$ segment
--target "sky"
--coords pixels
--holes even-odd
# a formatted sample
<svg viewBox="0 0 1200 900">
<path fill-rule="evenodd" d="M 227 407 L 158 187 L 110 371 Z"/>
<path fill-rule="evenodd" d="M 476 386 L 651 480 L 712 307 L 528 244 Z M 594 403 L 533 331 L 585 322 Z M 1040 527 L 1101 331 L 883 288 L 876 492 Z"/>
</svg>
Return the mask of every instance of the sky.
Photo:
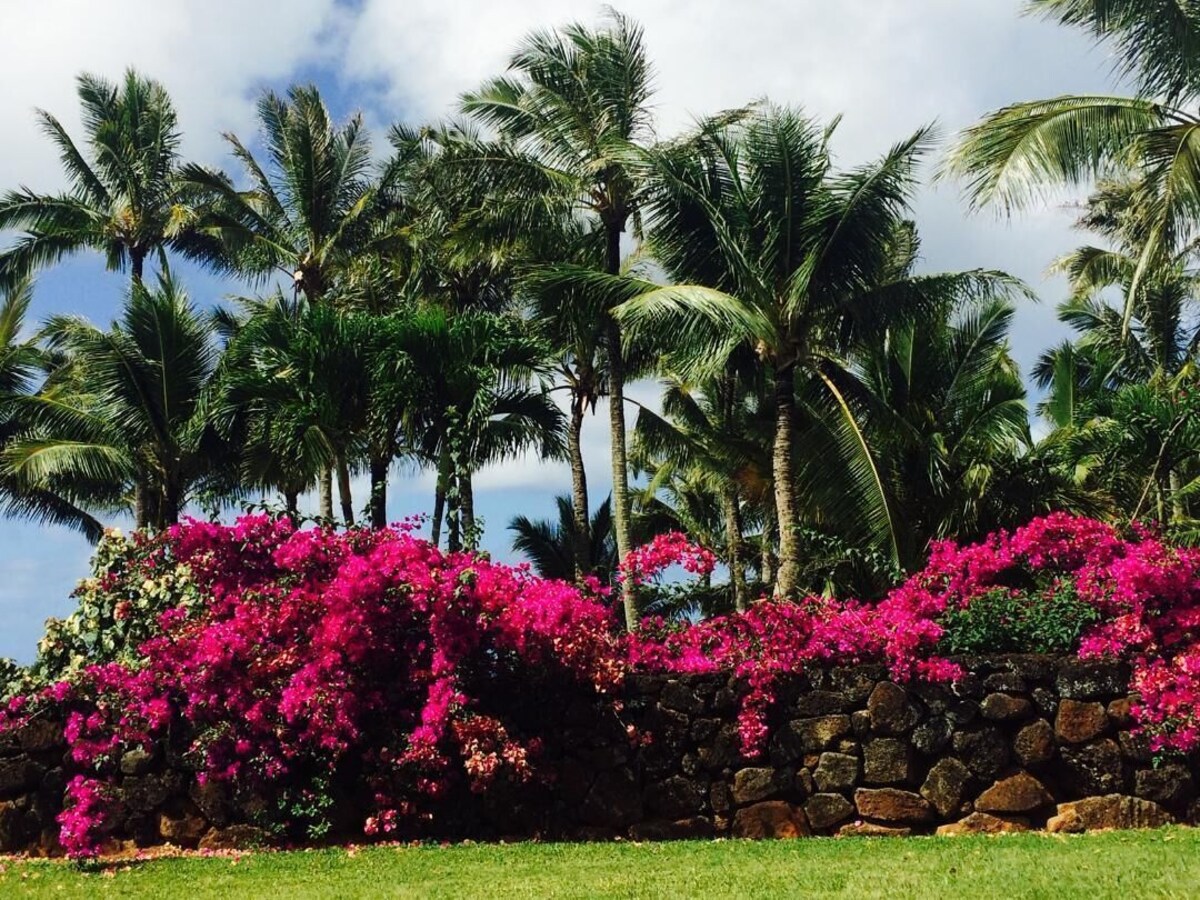
<svg viewBox="0 0 1200 900">
<path fill-rule="evenodd" d="M 452 114 L 459 95 L 502 71 L 524 33 L 573 21 L 599 22 L 604 7 L 579 0 L 205 0 L 122 0 L 119 11 L 93 0 L 0 0 L 5 25 L 0 31 L 0 190 L 23 185 L 42 192 L 63 188 L 57 158 L 34 122 L 35 107 L 53 112 L 75 137 L 80 135 L 73 79 L 83 71 L 115 79 L 130 65 L 165 84 L 178 106 L 188 160 L 231 168 L 221 133 L 254 139 L 254 99 L 264 90 L 315 82 L 339 119 L 361 109 L 381 148 L 390 123 L 422 124 Z M 641 22 L 657 73 L 654 103 L 660 137 L 675 135 L 699 116 L 762 98 L 798 105 L 821 119 L 844 116 L 833 147 L 847 166 L 873 158 L 923 125 L 936 121 L 946 141 L 985 113 L 1012 102 L 1066 94 L 1114 91 L 1110 59 L 1084 36 L 1021 14 L 1022 0 L 673 0 L 628 0 L 617 8 Z M 956 185 L 944 183 L 923 190 L 915 204 L 926 270 L 996 268 L 1025 279 L 1042 299 L 1019 308 L 1013 335 L 1014 354 L 1026 372 L 1044 348 L 1067 336 L 1054 316 L 1064 285 L 1044 275 L 1049 263 L 1081 242 L 1065 200 L 1005 221 L 990 213 L 969 215 Z M 31 661 L 46 617 L 70 613 L 73 584 L 87 574 L 90 546 L 73 532 L 0 519 L 0 655 Z M 550 516 L 558 493 L 570 492 L 568 468 L 525 458 L 487 469 L 476 476 L 476 504 L 486 526 L 484 547 L 500 559 L 513 559 L 505 527 L 511 515 Z M 57 312 L 83 315 L 104 326 L 115 316 L 127 278 L 83 255 L 38 277 L 32 313 L 35 322 Z M 389 514 L 395 519 L 431 510 L 434 481 L 429 474 L 399 467 L 392 476 Z M 606 409 L 601 405 L 584 430 L 585 456 L 594 503 L 604 498 L 610 484 Z M 195 303 L 208 308 L 248 288 L 189 267 L 179 267 Z M 654 404 L 657 386 L 639 383 L 631 392 L 634 400 Z"/>
</svg>

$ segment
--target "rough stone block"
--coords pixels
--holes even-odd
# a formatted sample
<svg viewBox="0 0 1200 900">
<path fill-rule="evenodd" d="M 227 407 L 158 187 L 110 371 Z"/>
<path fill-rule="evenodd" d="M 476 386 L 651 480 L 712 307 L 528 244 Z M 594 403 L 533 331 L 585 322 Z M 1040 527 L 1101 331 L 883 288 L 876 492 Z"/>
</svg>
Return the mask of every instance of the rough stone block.
<svg viewBox="0 0 1200 900">
<path fill-rule="evenodd" d="M 1020 772 L 995 782 L 976 799 L 974 804 L 977 811 L 988 813 L 1021 813 L 1032 812 L 1053 804 L 1053 798 L 1041 782 L 1028 773 Z"/>
<path fill-rule="evenodd" d="M 919 721 L 921 715 L 905 690 L 894 683 L 885 681 L 876 685 L 868 699 L 868 710 L 870 717 L 872 731 L 878 734 L 889 735 L 902 735 L 908 733 Z"/>
<path fill-rule="evenodd" d="M 887 823 L 919 824 L 933 821 L 934 811 L 930 803 L 918 794 L 894 788 L 871 789 L 861 788 L 855 791 L 855 805 L 860 815 L 866 818 Z"/>
<path fill-rule="evenodd" d="M 852 755 L 828 752 L 820 755 L 818 764 L 813 773 L 813 780 L 820 790 L 826 792 L 849 790 L 857 784 L 859 772 L 859 759 Z"/>
<path fill-rule="evenodd" d="M 930 802 L 942 818 L 947 818 L 960 809 L 964 800 L 966 787 L 971 778 L 970 772 L 962 762 L 952 757 L 940 760 L 931 768 L 920 790 L 921 795 Z"/>
<path fill-rule="evenodd" d="M 818 793 L 809 798 L 803 807 L 812 830 L 825 830 L 848 820 L 855 814 L 855 807 L 847 798 L 840 794 L 828 793 Z"/>
<path fill-rule="evenodd" d="M 812 833 L 803 810 L 784 801 L 767 801 L 737 810 L 731 826 L 731 835 L 738 838 L 757 839 L 783 839 L 807 836 Z"/>
<path fill-rule="evenodd" d="M 1109 721 L 1106 708 L 1102 703 L 1063 699 L 1059 705 L 1055 722 L 1055 733 L 1062 742 L 1075 744 L 1083 743 L 1099 736 L 1107 729 Z"/>
</svg>

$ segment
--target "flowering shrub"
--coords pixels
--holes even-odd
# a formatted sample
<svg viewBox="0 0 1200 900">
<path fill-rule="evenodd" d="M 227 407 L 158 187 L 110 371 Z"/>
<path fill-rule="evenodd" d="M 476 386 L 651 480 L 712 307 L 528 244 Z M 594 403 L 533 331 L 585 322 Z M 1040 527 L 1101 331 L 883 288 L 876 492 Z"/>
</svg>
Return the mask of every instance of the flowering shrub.
<svg viewBox="0 0 1200 900">
<path fill-rule="evenodd" d="M 475 691 L 498 678 L 572 680 L 605 695 L 615 689 L 624 672 L 609 606 L 576 588 L 465 554 L 445 554 L 400 528 L 373 532 L 296 531 L 286 520 L 246 517 L 232 527 L 196 522 L 178 527 L 145 550 L 130 572 L 135 580 L 161 565 L 187 568 L 190 583 L 206 598 L 202 606 L 183 603 L 160 612 L 154 636 L 143 642 L 134 661 L 92 662 L 32 695 L 15 698 L 0 716 L 0 724 L 18 724 L 50 706 L 65 717 L 65 735 L 80 776 L 71 782 L 61 823 L 64 846 L 76 857 L 92 851 L 105 832 L 103 787 L 125 751 L 163 738 L 175 721 L 187 725 L 187 754 L 202 781 L 213 780 L 272 799 L 283 816 L 300 806 L 311 812 L 304 831 L 320 834 L 321 781 L 351 759 L 376 799 L 366 830 L 383 834 L 412 828 L 457 781 L 481 791 L 497 779 L 529 780 L 540 742 L 505 719 L 504 705 Z M 111 588 L 122 596 L 129 577 L 118 577 Z"/>
<path fill-rule="evenodd" d="M 630 580 L 635 584 L 643 584 L 659 575 L 669 567 L 679 565 L 691 574 L 707 577 L 715 569 L 716 558 L 712 552 L 695 544 L 684 534 L 673 531 L 658 535 L 648 543 L 631 551 L 620 564 L 618 574 L 619 580 Z"/>
<path fill-rule="evenodd" d="M 947 681 L 963 674 L 949 652 L 1007 641 L 1044 640 L 1087 656 L 1116 656 L 1132 663 L 1136 715 L 1158 751 L 1192 751 L 1200 744 L 1200 550 L 1175 548 L 1144 528 L 1129 534 L 1092 520 L 1054 514 L 971 546 L 934 545 L 928 565 L 876 604 L 816 597 L 794 604 L 764 601 L 744 612 L 693 623 L 647 618 L 634 635 L 620 635 L 615 614 L 598 587 L 577 588 L 467 554 L 445 554 L 403 528 L 371 531 L 297 530 L 285 520 L 248 516 L 232 526 L 192 522 L 114 556 L 112 573 L 99 574 L 95 598 L 85 589 L 80 601 L 113 612 L 125 601 L 133 605 L 147 637 L 133 651 L 130 637 L 71 653 L 62 678 L 11 699 L 0 713 L 0 730 L 51 709 L 62 718 L 74 767 L 60 821 L 64 846 L 77 858 L 93 853 L 109 824 L 109 785 L 124 751 L 180 735 L 199 780 L 227 783 L 238 793 L 266 799 L 279 827 L 315 838 L 327 830 L 331 785 L 344 768 L 374 800 L 362 828 L 370 836 L 413 833 L 455 789 L 485 791 L 501 779 L 520 784 L 535 778 L 543 734 L 512 708 L 514 696 L 538 683 L 577 685 L 620 707 L 615 693 L 628 671 L 736 674 L 746 686 L 738 721 L 744 753 L 761 754 L 780 677 L 816 665 L 883 662 L 896 680 Z M 628 556 L 621 575 L 643 584 L 674 563 L 702 576 L 712 572 L 713 557 L 678 535 L 664 535 Z"/>
<path fill-rule="evenodd" d="M 65 619 L 48 618 L 35 662 L 28 669 L 0 663 L 0 696 L 27 693 L 57 681 L 78 676 L 87 665 L 116 661 L 136 661 L 141 643 L 158 633 L 158 616 L 167 609 L 193 607 L 200 598 L 186 565 L 173 562 L 169 543 L 152 541 L 140 531 L 126 537 L 119 529 L 106 529 L 92 557 L 92 576 L 81 581 L 72 595 L 79 602 L 75 611 Z"/>
</svg>

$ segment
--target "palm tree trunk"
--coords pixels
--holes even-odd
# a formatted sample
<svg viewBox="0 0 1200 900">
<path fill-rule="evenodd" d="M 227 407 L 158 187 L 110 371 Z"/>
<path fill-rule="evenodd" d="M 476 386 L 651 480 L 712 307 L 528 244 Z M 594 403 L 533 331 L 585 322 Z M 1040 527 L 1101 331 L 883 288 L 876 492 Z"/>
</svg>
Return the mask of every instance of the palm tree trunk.
<svg viewBox="0 0 1200 900">
<path fill-rule="evenodd" d="M 149 505 L 148 488 L 143 479 L 139 477 L 135 483 L 134 494 L 134 504 L 135 526 L 136 530 L 143 530 L 149 526 Z"/>
<path fill-rule="evenodd" d="M 581 432 L 584 419 L 584 396 L 573 392 L 571 404 L 571 417 L 568 435 L 568 451 L 572 480 L 572 511 L 574 531 L 573 547 L 576 579 L 580 581 L 591 572 L 590 549 L 591 544 L 588 491 L 586 472 L 582 455 Z"/>
<path fill-rule="evenodd" d="M 775 596 L 782 599 L 794 599 L 797 590 L 799 571 L 798 513 L 795 495 L 794 436 L 795 406 L 794 367 L 788 365 L 777 368 L 775 379 L 776 425 L 773 448 L 773 472 L 776 514 L 779 533 L 779 569 L 774 592 Z"/>
<path fill-rule="evenodd" d="M 284 489 L 284 496 L 285 510 L 286 514 L 293 524 L 299 523 L 298 500 L 299 492 L 291 489 Z"/>
<path fill-rule="evenodd" d="M 435 500 L 431 531 L 431 541 L 435 547 L 440 545 L 440 541 L 446 503 L 447 485 L 449 474 L 449 458 L 448 451 L 443 450 L 439 458 L 437 472 L 437 478 L 435 492 Z"/>
<path fill-rule="evenodd" d="M 160 512 L 160 520 L 159 527 L 163 529 L 178 523 L 180 513 L 182 491 L 171 479 L 164 487 Z"/>
<path fill-rule="evenodd" d="M 776 557 L 774 547 L 776 534 L 773 497 L 771 502 L 764 511 L 765 512 L 761 538 L 760 579 L 763 584 L 769 587 L 774 581 Z"/>
<path fill-rule="evenodd" d="M 461 517 L 461 523 L 464 547 L 468 550 L 477 550 L 479 536 L 476 529 L 473 490 L 472 473 L 468 468 L 459 473 L 459 486 Z"/>
<path fill-rule="evenodd" d="M 381 457 L 374 457 L 370 463 L 371 495 L 370 499 L 371 525 L 373 529 L 381 529 L 387 526 L 387 480 L 390 461 Z"/>
<path fill-rule="evenodd" d="M 333 519 L 333 467 L 323 467 L 319 475 L 319 516 L 325 521 L 330 523 Z"/>
<path fill-rule="evenodd" d="M 138 249 L 130 249 L 130 255 L 132 274 L 132 282 L 135 287 L 140 287 L 143 283 L 143 275 L 144 269 L 145 251 Z"/>
<path fill-rule="evenodd" d="M 727 554 L 736 611 L 743 611 L 748 608 L 749 594 L 745 577 L 743 532 L 739 498 L 737 486 L 730 483 L 722 494 L 726 533 Z"/>
<path fill-rule="evenodd" d="M 338 455 L 336 466 L 341 512 L 344 524 L 348 527 L 353 527 L 355 523 L 349 470 L 344 456 Z"/>
<path fill-rule="evenodd" d="M 611 455 L 613 479 L 612 496 L 613 519 L 619 562 L 623 562 L 632 549 L 631 520 L 632 516 L 628 477 L 624 399 L 624 365 L 620 327 L 610 316 L 606 326 L 606 339 L 609 370 Z M 607 224 L 606 269 L 609 275 L 620 274 L 620 240 L 622 224 Z M 621 591 L 627 629 L 631 631 L 636 628 L 639 619 L 634 585 L 628 580 L 621 582 Z"/>
<path fill-rule="evenodd" d="M 1186 510 L 1183 500 L 1180 495 L 1181 487 L 1181 480 L 1178 470 L 1172 468 L 1168 474 L 1168 482 L 1170 494 L 1171 510 L 1172 521 L 1179 522 L 1183 521 L 1186 516 Z"/>
</svg>

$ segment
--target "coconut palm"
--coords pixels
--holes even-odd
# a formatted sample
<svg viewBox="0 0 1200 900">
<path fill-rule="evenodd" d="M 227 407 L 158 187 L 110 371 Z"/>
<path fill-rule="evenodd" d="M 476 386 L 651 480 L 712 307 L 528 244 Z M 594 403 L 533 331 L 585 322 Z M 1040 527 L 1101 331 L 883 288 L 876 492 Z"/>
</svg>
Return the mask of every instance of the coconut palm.
<svg viewBox="0 0 1200 900">
<path fill-rule="evenodd" d="M 1200 95 L 1200 10 L 1188 3 L 1129 0 L 1030 0 L 1028 9 L 1116 45 L 1119 71 L 1133 80 L 1139 90 L 1136 96 L 1069 96 L 1015 104 L 993 113 L 965 133 L 949 158 L 947 172 L 965 179 L 973 206 L 994 204 L 1009 212 L 1036 202 L 1060 186 L 1076 186 L 1132 170 L 1142 180 L 1147 205 L 1146 232 L 1134 275 L 1135 283 L 1157 265 L 1164 250 L 1187 242 L 1195 233 L 1200 210 L 1200 118 L 1188 110 Z M 1123 324 L 1127 328 L 1134 309 L 1127 307 Z"/>
<path fill-rule="evenodd" d="M 605 237 L 604 271 L 613 276 L 621 270 L 621 238 L 639 213 L 642 196 L 642 171 L 636 150 L 652 143 L 651 111 L 652 71 L 643 43 L 642 30 L 633 21 L 611 12 L 608 25 L 597 29 L 575 23 L 551 32 L 535 32 L 527 37 L 509 61 L 513 76 L 497 78 L 463 97 L 462 110 L 497 131 L 505 142 L 482 155 L 509 173 L 507 180 L 517 201 L 507 205 L 517 223 L 530 214 L 542 221 L 546 207 L 560 207 L 564 216 L 583 212 Z M 605 318 L 609 379 L 613 506 L 618 551 L 622 560 L 631 548 L 631 503 L 629 494 L 624 399 L 625 370 L 621 331 L 615 319 Z M 637 618 L 632 585 L 621 586 L 628 625 L 632 628 Z"/>
<path fill-rule="evenodd" d="M 923 566 L 930 541 L 958 536 L 968 539 L 979 534 L 979 518 L 992 518 L 982 511 L 997 488 L 996 478 L 1031 448 L 1024 385 L 1009 353 L 1008 338 L 1014 307 L 1003 300 L 993 300 L 896 328 L 878 336 L 861 355 L 855 373 L 864 395 L 863 406 L 873 453 L 886 484 L 900 547 L 900 566 L 911 572 Z M 1018 525 L 1036 513 L 1032 510 L 1001 526 Z M 1059 498 L 1046 496 L 1047 507 Z"/>
<path fill-rule="evenodd" d="M 349 484 L 351 468 L 368 415 L 369 355 L 375 318 L 366 314 L 343 312 L 311 304 L 303 297 L 288 299 L 278 292 L 267 300 L 247 303 L 247 314 L 234 324 L 227 349 L 222 358 L 208 419 L 221 435 L 241 449 L 242 480 L 248 487 L 281 490 L 289 515 L 296 516 L 298 497 L 319 471 L 336 471 L 340 490 L 342 520 L 351 526 L 355 520 Z"/>
<path fill-rule="evenodd" d="M 8 192 L 0 201 L 0 229 L 21 231 L 15 243 L 0 256 L 0 276 L 9 281 L 84 250 L 102 252 L 109 270 L 130 270 L 134 284 L 141 281 L 146 260 L 156 255 L 163 264 L 167 250 L 209 263 L 220 261 L 219 246 L 196 229 L 199 212 L 193 190 L 180 178 L 180 133 L 174 105 L 163 86 L 129 69 L 119 84 L 86 73 L 77 77 L 77 89 L 87 141 L 81 150 L 58 119 L 44 110 L 37 111 L 38 122 L 58 152 L 69 187 L 60 194 L 40 194 L 28 188 Z"/>
<path fill-rule="evenodd" d="M 724 546 L 723 561 L 729 568 L 734 608 L 744 611 L 750 601 L 745 569 L 747 558 L 743 507 L 747 485 L 762 483 L 762 474 L 770 470 L 769 429 L 758 414 L 759 407 L 747 397 L 746 384 L 729 371 L 696 387 L 678 378 L 669 378 L 662 400 L 662 416 L 643 408 L 638 415 L 631 456 L 635 464 L 651 473 L 642 508 L 646 509 L 661 491 L 675 495 L 673 506 L 679 526 L 698 539 L 701 531 L 707 532 L 707 546 Z M 720 513 L 720 527 L 695 527 L 712 515 L 686 512 L 689 499 Z"/>
<path fill-rule="evenodd" d="M 540 577 L 567 581 L 576 578 L 576 553 L 577 535 L 572 533 L 578 518 L 572 508 L 572 498 L 560 495 L 556 500 L 558 521 L 532 520 L 525 516 L 516 516 L 509 521 L 508 530 L 514 533 L 512 549 L 528 559 Z M 606 498 L 590 517 L 588 534 L 591 544 L 587 557 L 593 561 L 591 573 L 603 584 L 610 584 L 617 570 L 615 539 L 613 535 L 610 498 Z"/>
<path fill-rule="evenodd" d="M 20 438 L 26 427 L 20 415 L 22 402 L 33 393 L 46 360 L 46 353 L 24 333 L 25 319 L 32 296 L 31 283 L 23 281 L 6 293 L 0 305 L 0 454 L 9 443 Z M 7 515 L 43 523 L 64 525 L 80 531 L 92 541 L 98 540 L 101 533 L 100 523 L 70 500 L 70 485 L 55 485 L 54 489 L 25 485 L 5 470 L 0 469 L 0 509 Z"/>
<path fill-rule="evenodd" d="M 240 191 L 226 174 L 191 164 L 182 171 L 188 182 L 207 197 L 211 208 L 202 221 L 203 232 L 220 241 L 236 270 L 259 279 L 282 272 L 312 305 L 322 303 L 340 273 L 348 269 L 355 257 L 391 240 L 389 229 L 379 227 L 381 192 L 371 177 L 372 161 L 369 137 L 359 114 L 342 127 L 336 125 L 315 86 L 293 86 L 284 98 L 268 90 L 259 100 L 257 110 L 265 148 L 261 163 L 235 134 L 224 135 L 234 157 L 242 164 L 250 189 Z M 332 473 L 326 470 L 319 479 L 321 516 L 333 519 Z"/>
<path fill-rule="evenodd" d="M 647 207 L 651 218 L 650 251 L 678 283 L 666 286 L 607 283 L 609 290 L 635 295 L 617 310 L 616 316 L 633 328 L 675 335 L 674 363 L 683 374 L 710 372 L 750 346 L 772 373 L 776 421 L 773 448 L 773 478 L 780 547 L 776 594 L 795 597 L 800 563 L 799 527 L 801 518 L 796 492 L 797 379 L 814 380 L 841 412 L 860 457 L 858 476 L 872 483 L 878 496 L 882 484 L 848 404 L 828 370 L 844 368 L 843 354 L 871 333 L 962 298 L 1014 291 L 1014 280 L 998 273 L 978 271 L 917 276 L 912 273 L 917 243 L 906 217 L 918 161 L 931 147 L 931 133 L 925 128 L 899 144 L 878 161 L 844 172 L 835 171 L 828 144 L 833 128 L 825 128 L 796 110 L 767 104 L 752 113 L 703 123 L 697 132 L 656 154 L 655 190 Z M 876 528 L 895 558 L 894 528 L 883 505 Z"/>
<path fill-rule="evenodd" d="M 53 490 L 56 484 L 70 485 L 95 508 L 133 509 L 138 527 L 160 529 L 176 522 L 185 503 L 211 479 L 223 479 L 226 454 L 220 445 L 209 442 L 203 418 L 199 413 L 219 354 L 209 325 L 194 309 L 180 285 L 164 274 L 154 289 L 135 283 L 125 302 L 120 318 L 106 332 L 78 317 L 54 317 L 44 329 L 49 348 L 60 357 L 40 391 L 22 401 L 17 412 L 28 425 L 4 450 L 3 462 L 10 476 L 29 488 Z"/>
</svg>

